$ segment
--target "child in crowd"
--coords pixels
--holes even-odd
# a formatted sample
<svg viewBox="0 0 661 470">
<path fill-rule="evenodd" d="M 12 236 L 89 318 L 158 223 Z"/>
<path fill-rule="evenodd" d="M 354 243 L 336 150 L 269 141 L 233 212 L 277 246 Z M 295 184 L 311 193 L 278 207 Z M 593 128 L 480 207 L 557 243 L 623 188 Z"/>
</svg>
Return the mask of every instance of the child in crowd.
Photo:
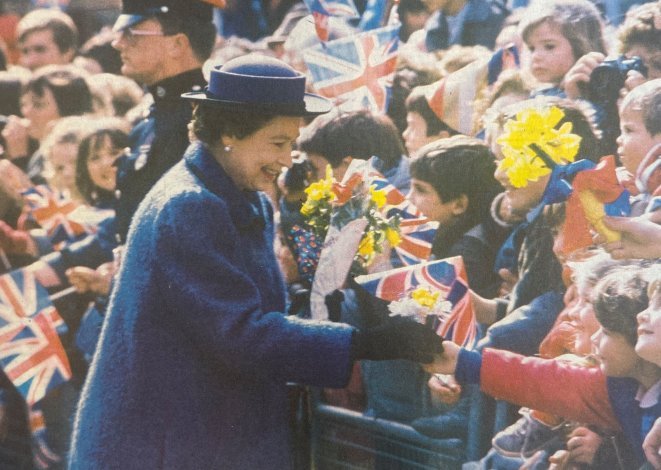
<svg viewBox="0 0 661 470">
<path fill-rule="evenodd" d="M 619 112 L 621 133 L 617 140 L 618 146 L 618 155 L 630 178 L 637 177 L 636 186 L 633 190 L 640 193 L 632 202 L 632 215 L 636 216 L 648 210 L 654 209 L 655 203 L 651 204 L 658 182 L 652 188 L 648 183 L 652 181 L 650 175 L 659 165 L 658 147 L 661 143 L 661 78 L 649 81 L 635 88 L 625 96 L 621 103 Z"/>
<path fill-rule="evenodd" d="M 661 366 L 661 281 L 660 272 L 656 270 L 657 277 L 650 277 L 650 282 L 648 290 L 649 304 L 648 308 L 642 312 L 637 316 L 638 324 L 638 340 L 636 344 L 636 351 L 640 356 L 649 361 Z"/>
<path fill-rule="evenodd" d="M 606 429 L 623 431 L 631 448 L 636 453 L 636 466 L 644 462 L 642 442 L 661 412 L 661 403 L 658 399 L 661 385 L 661 368 L 656 364 L 646 361 L 636 354 L 634 349 L 637 339 L 636 315 L 648 306 L 647 290 L 649 278 L 658 279 L 661 274 L 659 263 L 641 271 L 643 265 L 639 264 L 612 271 L 595 286 L 592 301 L 600 328 L 591 338 L 601 370 L 578 367 L 557 361 L 525 357 L 503 351 L 485 349 L 482 353 L 467 351 L 448 341 L 444 342 L 444 352 L 428 370 L 437 373 L 454 373 L 460 382 L 479 384 L 486 393 L 525 406 L 530 406 L 571 419 L 601 426 Z M 439 382 L 430 381 L 430 385 L 440 392 L 446 391 Z M 572 388 L 563 387 L 571 382 Z"/>
<path fill-rule="evenodd" d="M 430 106 L 424 92 L 424 88 L 414 88 L 406 101 L 406 122 L 407 126 L 402 134 L 408 154 L 412 157 L 424 146 L 436 140 L 445 138 L 459 134 L 452 128 L 440 119 Z"/>
<path fill-rule="evenodd" d="M 661 366 L 661 277 L 651 278 L 648 289 L 649 307 L 637 315 L 638 325 L 638 340 L 635 347 L 637 354 L 649 361 Z M 658 418 L 643 444 L 643 449 L 648 460 L 655 469 L 661 468 L 661 418 Z"/>
<path fill-rule="evenodd" d="M 495 166 L 493 156 L 483 141 L 462 135 L 437 140 L 421 148 L 411 164 L 411 187 L 409 198 L 422 213 L 432 220 L 440 222 L 432 247 L 432 255 L 436 260 L 457 256 L 462 257 L 470 287 L 489 299 L 495 296 L 499 286 L 499 279 L 492 269 L 498 248 L 509 232 L 493 224 L 489 225 L 481 223 L 488 218 L 492 200 L 502 189 L 494 177 Z M 466 436 L 470 395 L 467 391 L 461 400 L 451 409 L 437 403 L 435 412 L 446 411 L 438 416 L 417 418 L 411 425 L 422 433 L 434 437 L 461 437 Z M 369 374 L 372 368 L 382 367 L 378 363 L 364 367 L 365 374 Z"/>
<path fill-rule="evenodd" d="M 561 267 L 554 254 L 552 233 L 543 215 L 538 216 L 535 210 L 540 204 L 551 175 L 547 174 L 528 182 L 523 186 L 513 184 L 502 164 L 498 163 L 495 177 L 503 186 L 505 191 L 495 199 L 490 212 L 493 222 L 504 227 L 513 227 L 512 233 L 501 249 L 496 260 L 496 269 L 505 270 L 516 279 L 508 289 L 511 293 L 508 300 L 488 300 L 473 294 L 473 303 L 478 321 L 486 325 L 491 325 L 481 343 L 485 346 L 504 348 L 526 354 L 535 354 L 543 337 L 547 334 L 562 306 L 562 293 L 564 289 L 561 278 Z M 577 155 L 586 159 L 596 161 L 598 156 L 595 151 L 598 140 L 590 120 L 576 103 L 549 97 L 535 99 L 517 103 L 504 108 L 495 121 L 501 124 L 487 126 L 492 133 L 488 140 L 493 143 L 492 148 L 499 162 L 504 158 L 496 140 L 506 120 L 513 117 L 520 111 L 531 108 L 544 109 L 550 106 L 558 106 L 565 114 L 561 122 L 572 122 L 572 133 L 582 137 Z M 499 322 L 506 315 L 515 315 Z"/>
<path fill-rule="evenodd" d="M 630 90 L 648 79 L 661 78 L 661 29 L 658 25 L 661 17 L 661 3 L 656 1 L 645 3 L 628 11 L 625 20 L 618 29 L 618 39 L 617 50 L 622 56 L 629 58 L 640 57 L 647 72 L 645 76 L 637 70 L 627 70 L 625 83 L 626 89 Z M 580 58 L 567 74 L 564 81 L 564 89 L 568 98 L 575 99 L 583 97 L 589 98 L 588 84 L 592 71 L 606 59 L 605 51 L 594 50 L 589 52 Z"/>
<path fill-rule="evenodd" d="M 404 193 L 408 190 L 410 180 L 409 175 L 408 160 L 404 156 L 404 150 L 396 127 L 388 117 L 368 111 L 357 111 L 347 113 L 333 114 L 317 117 L 308 127 L 303 130 L 298 140 L 299 149 L 306 154 L 314 173 L 314 181 L 324 178 L 326 167 L 330 163 L 335 179 L 340 182 L 353 158 L 369 160 L 372 167 L 387 178 L 397 189 Z"/>
<path fill-rule="evenodd" d="M 482 97 L 478 97 L 474 104 L 474 129 L 482 129 L 477 136 L 483 138 L 486 133 L 485 127 L 485 123 L 492 122 L 491 116 L 497 115 L 502 109 L 509 105 L 528 99 L 533 88 L 533 79 L 526 71 L 519 69 L 509 69 L 503 71 L 498 78 Z"/>
<path fill-rule="evenodd" d="M 520 34 L 530 54 L 528 65 L 532 74 L 539 83 L 544 86 L 535 93 L 546 95 L 564 96 L 562 85 L 564 77 L 579 58 L 588 53 L 594 51 L 606 54 L 606 45 L 603 38 L 602 25 L 599 12 L 593 3 L 587 0 L 554 0 L 552 1 L 536 1 L 529 6 L 519 25 Z"/>
<path fill-rule="evenodd" d="M 617 444 L 617 435 L 606 440 L 589 428 L 572 423 L 554 415 L 536 410 L 523 409 L 521 413 L 523 417 L 506 429 L 497 434 L 492 440 L 493 450 L 481 463 L 494 466 L 499 461 L 517 461 L 521 466 L 526 459 L 538 461 L 548 459 L 556 449 L 570 448 L 569 453 L 574 462 L 591 463 L 603 463 L 611 459 L 614 451 L 611 444 Z M 552 358 L 592 367 L 594 362 L 591 358 L 592 346 L 591 337 L 599 328 L 591 300 L 593 290 L 597 282 L 618 266 L 623 266 L 622 262 L 613 261 L 604 251 L 597 251 L 587 260 L 567 263 L 571 268 L 573 283 L 568 289 L 565 298 L 565 309 L 560 314 L 555 326 L 540 345 L 540 357 Z M 566 447 L 567 442 L 572 439 L 571 446 Z"/>
<path fill-rule="evenodd" d="M 617 52 L 622 55 L 618 58 L 611 57 L 609 68 L 605 69 L 606 52 L 595 49 L 580 57 L 566 75 L 563 85 L 564 91 L 570 99 L 585 99 L 590 100 L 598 114 L 597 120 L 603 132 L 602 151 L 604 155 L 615 153 L 617 148 L 616 140 L 620 131 L 618 112 L 618 101 L 621 96 L 647 80 L 661 78 L 661 29 L 657 26 L 661 20 L 661 5 L 658 1 L 647 3 L 629 11 L 625 21 L 618 30 L 618 39 Z M 593 78 L 593 73 L 597 67 L 610 72 L 607 76 L 604 72 L 600 75 L 604 80 Z M 625 67 L 619 62 L 623 59 L 635 59 L 640 59 L 642 64 L 631 61 Z"/>
<path fill-rule="evenodd" d="M 80 193 L 88 204 L 96 207 L 107 208 L 113 205 L 117 170 L 114 164 L 117 158 L 124 152 L 128 142 L 128 127 L 126 123 L 119 119 L 106 118 L 95 123 L 93 129 L 80 143 L 76 167 L 76 185 Z"/>
<path fill-rule="evenodd" d="M 496 252 L 506 233 L 487 233 L 481 223 L 488 215 L 492 200 L 501 191 L 501 187 L 493 176 L 495 168 L 492 155 L 486 145 L 478 139 L 459 135 L 438 140 L 422 148 L 419 155 L 411 162 L 411 187 L 409 198 L 422 213 L 432 220 L 440 223 L 431 251 L 437 260 L 454 256 L 462 256 L 471 288 L 488 298 L 495 296 L 499 278 L 491 271 Z"/>
<path fill-rule="evenodd" d="M 70 116 L 59 120 L 42 145 L 40 149 L 45 161 L 44 175 L 47 183 L 51 189 L 57 192 L 60 197 L 73 200 L 79 203 L 84 201 L 76 186 L 76 162 L 81 139 L 88 126 L 89 120 L 78 116 Z"/>
</svg>

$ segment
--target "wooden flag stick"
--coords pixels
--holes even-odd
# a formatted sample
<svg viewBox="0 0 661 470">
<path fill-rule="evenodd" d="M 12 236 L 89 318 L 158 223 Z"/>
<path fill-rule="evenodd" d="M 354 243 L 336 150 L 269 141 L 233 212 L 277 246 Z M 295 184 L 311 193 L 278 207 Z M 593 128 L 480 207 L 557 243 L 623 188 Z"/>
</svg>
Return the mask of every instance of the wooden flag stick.
<svg viewBox="0 0 661 470">
<path fill-rule="evenodd" d="M 0 248 L 0 260 L 2 263 L 4 267 L 5 271 L 10 271 L 12 270 L 12 266 L 4 250 L 5 249 Z"/>
<path fill-rule="evenodd" d="M 60 291 L 53 294 L 49 297 L 50 301 L 55 301 L 72 294 L 77 292 L 76 288 L 72 286 Z"/>
</svg>

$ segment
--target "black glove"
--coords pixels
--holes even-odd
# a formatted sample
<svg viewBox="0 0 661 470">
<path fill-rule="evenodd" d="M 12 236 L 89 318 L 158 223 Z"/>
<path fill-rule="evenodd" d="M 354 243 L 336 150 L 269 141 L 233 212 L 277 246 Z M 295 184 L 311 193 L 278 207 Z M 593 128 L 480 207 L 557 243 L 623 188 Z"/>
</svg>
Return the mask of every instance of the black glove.
<svg viewBox="0 0 661 470">
<path fill-rule="evenodd" d="M 422 363 L 429 363 L 433 361 L 433 355 L 443 353 L 442 339 L 429 327 L 403 317 L 393 317 L 389 322 L 374 328 L 354 331 L 352 342 L 352 359 L 357 360 L 384 360 L 405 359 Z"/>
<path fill-rule="evenodd" d="M 341 307 L 344 300 L 344 295 L 341 290 L 336 290 L 329 294 L 325 296 L 325 304 L 327 308 L 329 321 L 334 322 L 341 322 Z"/>
</svg>

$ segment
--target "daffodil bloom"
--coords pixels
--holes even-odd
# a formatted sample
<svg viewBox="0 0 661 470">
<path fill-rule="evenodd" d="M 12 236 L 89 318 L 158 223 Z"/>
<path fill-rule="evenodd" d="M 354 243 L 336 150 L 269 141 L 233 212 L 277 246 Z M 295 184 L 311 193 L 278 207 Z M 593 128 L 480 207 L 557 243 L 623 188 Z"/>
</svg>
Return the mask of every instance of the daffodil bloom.
<svg viewBox="0 0 661 470">
<path fill-rule="evenodd" d="M 365 259 L 369 259 L 374 255 L 375 251 L 375 240 L 373 232 L 367 232 L 363 237 L 359 245 L 358 250 L 358 254 Z"/>
<path fill-rule="evenodd" d="M 440 292 L 431 293 L 426 287 L 419 287 L 411 293 L 411 298 L 417 302 L 420 306 L 424 307 L 429 308 L 433 307 L 437 300 Z"/>
<path fill-rule="evenodd" d="M 386 195 L 386 191 L 382 189 L 378 191 L 373 184 L 369 189 L 370 193 L 370 198 L 375 204 L 378 209 L 384 206 L 387 200 Z"/>
<path fill-rule="evenodd" d="M 333 186 L 332 170 L 330 166 L 331 165 L 327 165 L 325 178 L 316 182 L 310 184 L 305 190 L 309 200 L 316 201 L 325 199 L 329 200 L 333 198 L 332 186 Z"/>
<path fill-rule="evenodd" d="M 389 227 L 385 231 L 385 235 L 388 242 L 392 247 L 394 247 L 398 246 L 401 242 L 401 236 L 398 230 Z"/>
<path fill-rule="evenodd" d="M 526 187 L 529 181 L 537 181 L 540 177 L 549 174 L 551 170 L 530 146 L 535 143 L 556 163 L 560 164 L 574 161 L 579 149 L 581 137 L 572 133 L 572 122 L 566 122 L 556 128 L 565 115 L 561 109 L 555 106 L 541 108 L 528 108 L 518 113 L 516 119 L 507 121 L 504 127 L 505 133 L 496 141 L 500 145 L 504 157 L 499 163 L 499 169 L 505 172 L 514 187 Z"/>
</svg>

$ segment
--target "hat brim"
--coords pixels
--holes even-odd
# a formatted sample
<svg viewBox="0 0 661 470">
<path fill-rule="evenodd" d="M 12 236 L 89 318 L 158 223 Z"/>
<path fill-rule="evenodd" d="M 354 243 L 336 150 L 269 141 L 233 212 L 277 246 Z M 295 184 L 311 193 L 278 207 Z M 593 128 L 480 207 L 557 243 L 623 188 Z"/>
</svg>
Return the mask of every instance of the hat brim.
<svg viewBox="0 0 661 470">
<path fill-rule="evenodd" d="M 309 93 L 305 93 L 304 98 L 304 107 L 293 107 L 290 105 L 275 103 L 256 103 L 221 100 L 208 96 L 206 92 L 193 92 L 181 94 L 182 98 L 201 104 L 218 107 L 241 110 L 241 109 L 250 110 L 261 111 L 289 116 L 313 116 L 328 113 L 332 107 L 332 103 L 327 99 L 318 95 Z"/>
<path fill-rule="evenodd" d="M 113 32 L 120 32 L 128 28 L 136 25 L 148 19 L 148 16 L 133 14 L 120 14 L 112 28 Z"/>
</svg>

